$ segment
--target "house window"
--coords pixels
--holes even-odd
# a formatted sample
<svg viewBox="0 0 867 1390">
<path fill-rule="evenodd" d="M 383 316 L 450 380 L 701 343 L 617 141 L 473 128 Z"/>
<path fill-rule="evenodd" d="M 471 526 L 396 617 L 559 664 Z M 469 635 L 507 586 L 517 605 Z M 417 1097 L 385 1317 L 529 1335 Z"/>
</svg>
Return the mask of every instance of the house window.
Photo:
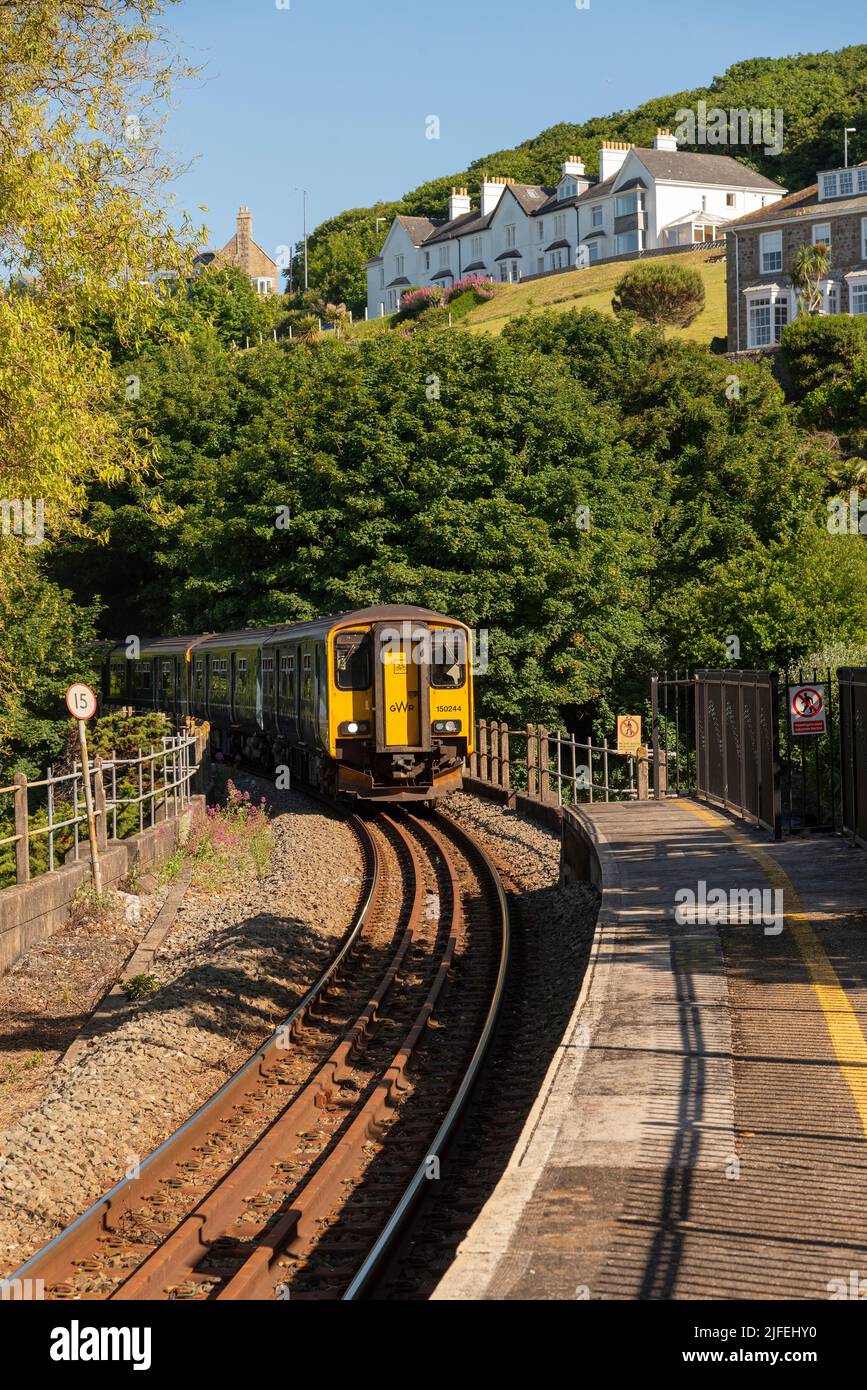
<svg viewBox="0 0 867 1390">
<path fill-rule="evenodd" d="M 632 191 L 631 193 L 617 196 L 615 200 L 615 216 L 620 217 L 629 215 L 637 211 L 638 206 L 637 193 Z"/>
<path fill-rule="evenodd" d="M 867 217 L 861 219 L 861 258 L 867 261 Z"/>
<path fill-rule="evenodd" d="M 867 167 L 862 167 L 857 170 L 857 183 L 858 193 L 867 192 Z"/>
<path fill-rule="evenodd" d="M 736 204 L 736 195 L 733 193 L 726 193 L 726 205 L 733 208 Z"/>
<path fill-rule="evenodd" d="M 471 256 L 474 261 L 481 260 L 483 255 L 482 241 L 482 237 L 478 236 L 471 239 Z"/>
<path fill-rule="evenodd" d="M 628 232 L 619 234 L 615 236 L 615 254 L 624 254 L 642 249 L 641 248 L 641 236 L 639 230 L 635 230 Z"/>
<path fill-rule="evenodd" d="M 850 313 L 853 315 L 863 315 L 867 314 L 867 281 L 861 279 L 860 281 L 850 282 L 849 294 L 850 302 Z"/>
<path fill-rule="evenodd" d="M 542 241 L 544 238 L 544 223 L 541 219 L 537 224 L 537 240 Z"/>
<path fill-rule="evenodd" d="M 589 252 L 589 259 L 591 263 L 599 259 L 600 255 L 600 246 L 598 241 L 595 240 L 587 244 Z"/>
<path fill-rule="evenodd" d="M 537 259 L 537 273 L 544 273 L 544 256 L 539 256 Z"/>
<path fill-rule="evenodd" d="M 506 244 L 507 247 L 512 248 L 516 246 L 516 228 L 515 224 L 509 224 L 505 226 Z"/>
<path fill-rule="evenodd" d="M 439 264 L 441 268 L 449 266 L 450 256 L 450 247 L 448 243 L 441 243 L 439 251 Z"/>
<path fill-rule="evenodd" d="M 601 227 L 603 224 L 603 209 L 601 205 L 592 207 L 591 222 L 593 228 Z"/>
<path fill-rule="evenodd" d="M 765 274 L 782 270 L 782 231 L 765 233 L 760 236 L 761 260 L 761 273 Z"/>
<path fill-rule="evenodd" d="M 428 250 L 423 253 L 423 266 L 424 270 L 429 271 L 431 262 L 430 253 Z"/>
<path fill-rule="evenodd" d="M 841 195 L 852 194 L 854 188 L 853 171 L 849 169 L 840 172 L 839 177 L 839 190 Z"/>
<path fill-rule="evenodd" d="M 395 256 L 395 273 L 396 277 L 400 277 L 404 275 L 405 256 L 401 255 Z"/>
<path fill-rule="evenodd" d="M 782 331 L 788 321 L 789 315 L 789 302 L 788 297 L 781 297 L 774 301 L 774 327 L 775 331 L 774 342 L 781 342 Z"/>
<path fill-rule="evenodd" d="M 272 287 L 272 282 L 270 278 L 266 277 L 256 277 L 254 282 L 256 286 L 257 293 L 262 296 L 266 296 L 270 295 Z"/>
<path fill-rule="evenodd" d="M 836 196 L 837 192 L 837 173 L 832 174 L 826 174 L 822 176 L 822 194 L 823 198 L 828 198 Z"/>
<path fill-rule="evenodd" d="M 822 282 L 820 288 L 822 289 L 824 301 L 824 310 L 827 315 L 835 315 L 840 312 L 839 303 L 839 287 L 837 283 L 832 281 Z"/>
<path fill-rule="evenodd" d="M 825 243 L 830 251 L 831 243 L 831 223 L 823 223 L 821 224 L 814 224 L 812 228 L 812 243 L 815 245 L 821 242 Z"/>
<path fill-rule="evenodd" d="M 554 220 L 554 234 L 556 238 L 561 238 L 565 236 L 566 228 L 566 214 L 558 214 Z"/>
<path fill-rule="evenodd" d="M 769 298 L 760 299 L 754 298 L 748 302 L 748 342 L 750 347 L 762 347 L 771 344 L 771 302 Z"/>
<path fill-rule="evenodd" d="M 563 267 L 564 263 L 564 253 L 563 248 L 559 248 L 559 249 L 551 253 L 551 269 L 559 269 Z"/>
</svg>

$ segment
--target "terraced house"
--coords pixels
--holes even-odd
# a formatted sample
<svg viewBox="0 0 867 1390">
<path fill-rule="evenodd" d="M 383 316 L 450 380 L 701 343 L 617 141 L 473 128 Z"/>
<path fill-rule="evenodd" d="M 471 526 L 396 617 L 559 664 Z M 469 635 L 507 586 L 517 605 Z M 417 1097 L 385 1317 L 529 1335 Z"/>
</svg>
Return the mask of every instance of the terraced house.
<svg viewBox="0 0 867 1390">
<path fill-rule="evenodd" d="M 586 174 L 584 162 L 574 155 L 563 161 L 557 187 L 521 184 L 510 178 L 482 177 L 478 209 L 473 209 L 467 188 L 453 188 L 446 219 L 398 216 L 391 226 L 380 254 L 367 264 L 369 317 L 396 312 L 402 292 L 412 286 L 448 285 L 468 274 L 478 274 L 504 282 L 641 253 L 649 249 L 685 247 L 719 239 L 730 222 L 780 199 L 787 190 L 729 156 L 679 151 L 675 137 L 668 130 L 658 130 L 651 149 L 617 142 L 602 142 L 598 176 Z"/>
<path fill-rule="evenodd" d="M 830 270 L 820 283 L 824 314 L 867 314 L 867 162 L 854 166 L 821 171 L 815 184 L 738 220 L 727 229 L 727 313 L 728 347 L 730 352 L 778 345 L 783 328 L 799 311 L 799 301 L 791 273 L 796 254 L 803 244 L 825 243 L 830 249 Z"/>
</svg>

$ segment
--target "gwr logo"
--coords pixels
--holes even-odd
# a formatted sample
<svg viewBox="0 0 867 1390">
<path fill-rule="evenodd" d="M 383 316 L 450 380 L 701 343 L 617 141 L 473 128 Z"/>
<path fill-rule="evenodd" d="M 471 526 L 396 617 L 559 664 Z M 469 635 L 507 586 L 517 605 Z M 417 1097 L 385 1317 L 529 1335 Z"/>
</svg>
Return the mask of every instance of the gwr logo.
<svg viewBox="0 0 867 1390">
<path fill-rule="evenodd" d="M 409 713 L 413 712 L 415 707 L 414 704 L 403 701 L 398 701 L 391 704 L 389 707 L 390 712 L 404 712 Z"/>
</svg>

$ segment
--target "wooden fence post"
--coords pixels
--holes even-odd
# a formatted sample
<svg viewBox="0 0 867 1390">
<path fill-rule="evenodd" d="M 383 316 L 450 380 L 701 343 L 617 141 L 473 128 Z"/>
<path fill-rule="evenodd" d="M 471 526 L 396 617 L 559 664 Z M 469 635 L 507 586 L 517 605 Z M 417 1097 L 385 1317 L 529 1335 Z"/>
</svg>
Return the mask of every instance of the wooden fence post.
<svg viewBox="0 0 867 1390">
<path fill-rule="evenodd" d="M 649 778 L 648 773 L 649 765 L 647 749 L 643 748 L 639 750 L 638 757 L 637 783 L 638 789 L 638 801 L 645 801 L 648 799 L 649 787 Z"/>
<path fill-rule="evenodd" d="M 507 723 L 501 723 L 500 730 L 501 781 L 501 785 L 508 789 L 511 786 L 510 773 L 509 727 Z"/>
<path fill-rule="evenodd" d="M 470 775 L 474 777 L 478 777 L 478 722 L 476 722 L 476 736 L 474 741 L 475 745 L 474 750 L 470 755 L 469 762 L 469 767 Z"/>
<path fill-rule="evenodd" d="M 543 801 L 551 800 L 548 733 L 545 726 L 540 724 L 538 727 L 539 737 L 540 794 Z"/>
<path fill-rule="evenodd" d="M 107 846 L 107 809 L 101 758 L 97 758 L 95 762 L 94 779 L 94 807 L 96 819 L 97 841 L 98 849 L 105 850 Z"/>
<path fill-rule="evenodd" d="M 14 832 L 18 838 L 15 846 L 16 868 L 16 883 L 21 884 L 28 882 L 30 878 L 29 853 L 29 827 L 27 785 L 26 775 L 22 772 L 18 772 L 13 775 L 14 795 Z"/>
<path fill-rule="evenodd" d="M 500 784 L 499 728 L 499 721 L 491 721 L 490 727 L 491 735 L 490 743 L 491 763 L 491 773 L 490 780 L 495 786 Z"/>
<path fill-rule="evenodd" d="M 535 735 L 535 727 L 528 723 L 526 727 L 527 747 L 527 765 L 528 795 L 534 797 L 538 795 L 538 765 L 536 748 L 534 743 Z"/>
<path fill-rule="evenodd" d="M 479 750 L 480 776 L 482 781 L 487 782 L 489 778 L 488 746 L 487 733 L 487 721 L 483 719 L 479 721 Z"/>
</svg>

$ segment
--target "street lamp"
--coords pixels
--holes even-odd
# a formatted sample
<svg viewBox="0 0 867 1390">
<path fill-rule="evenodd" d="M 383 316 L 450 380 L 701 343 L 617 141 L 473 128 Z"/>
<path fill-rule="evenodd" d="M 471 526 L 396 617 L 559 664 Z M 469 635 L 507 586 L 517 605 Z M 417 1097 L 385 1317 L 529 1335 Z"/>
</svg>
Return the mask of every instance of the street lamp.
<svg viewBox="0 0 867 1390">
<path fill-rule="evenodd" d="M 848 133 L 856 133 L 856 128 L 852 127 L 844 128 L 844 167 L 848 167 Z"/>
<path fill-rule="evenodd" d="M 303 191 L 303 229 L 304 257 L 304 286 L 305 292 L 308 288 L 308 244 L 307 221 L 307 207 L 308 193 L 307 189 L 301 190 L 295 185 L 295 191 Z"/>
</svg>

